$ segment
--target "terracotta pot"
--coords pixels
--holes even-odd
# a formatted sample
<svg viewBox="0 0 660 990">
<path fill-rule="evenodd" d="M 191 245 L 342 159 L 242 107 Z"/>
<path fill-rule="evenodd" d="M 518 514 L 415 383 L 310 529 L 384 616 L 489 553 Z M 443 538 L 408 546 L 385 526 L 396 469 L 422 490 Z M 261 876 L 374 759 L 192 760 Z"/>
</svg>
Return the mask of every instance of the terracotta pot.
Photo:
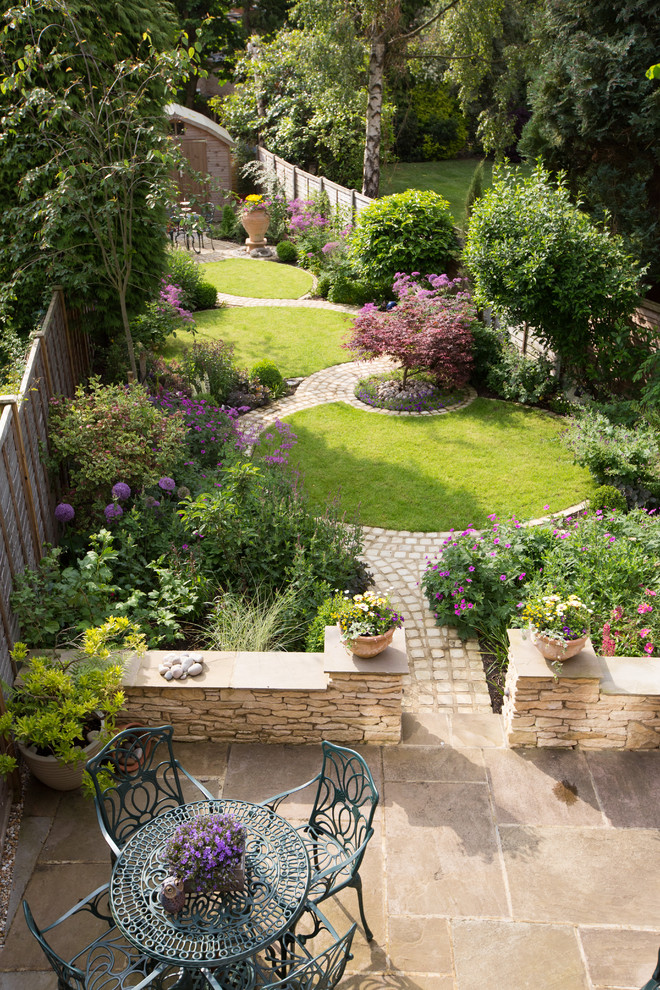
<svg viewBox="0 0 660 990">
<path fill-rule="evenodd" d="M 554 662 L 561 662 L 571 658 L 578 654 L 584 647 L 588 638 L 587 635 L 571 641 L 565 644 L 560 640 L 553 639 L 549 637 L 543 636 L 532 630 L 532 641 L 543 657 Z"/>
<path fill-rule="evenodd" d="M 81 759 L 73 763 L 63 763 L 53 756 L 40 756 L 33 747 L 26 747 L 18 741 L 16 744 L 32 774 L 40 781 L 55 790 L 66 791 L 75 789 L 81 786 L 86 762 L 100 751 L 104 744 L 104 739 L 96 738 L 81 751 Z"/>
<path fill-rule="evenodd" d="M 393 626 L 383 634 L 379 635 L 369 635 L 359 636 L 350 641 L 342 641 L 347 651 L 361 658 L 371 658 L 383 652 L 390 644 L 394 635 L 395 627 Z"/>
<path fill-rule="evenodd" d="M 245 242 L 247 251 L 260 247 L 264 247 L 266 244 L 265 234 L 268 228 L 270 219 L 267 209 L 256 209 L 249 211 L 244 211 L 241 215 L 241 223 L 249 235 Z"/>
<path fill-rule="evenodd" d="M 117 766 L 122 772 L 129 773 L 134 773 L 139 767 L 148 757 L 153 747 L 153 737 L 148 737 L 142 747 L 136 745 L 132 752 L 132 757 L 124 756 L 118 754 L 117 761 Z M 116 733 L 122 732 L 129 729 L 140 729 L 144 730 L 144 725 L 137 723 L 125 723 L 117 726 Z M 136 731 L 135 737 L 137 743 L 141 738 L 141 733 Z M 125 738 L 123 745 L 128 747 L 129 741 Z"/>
</svg>

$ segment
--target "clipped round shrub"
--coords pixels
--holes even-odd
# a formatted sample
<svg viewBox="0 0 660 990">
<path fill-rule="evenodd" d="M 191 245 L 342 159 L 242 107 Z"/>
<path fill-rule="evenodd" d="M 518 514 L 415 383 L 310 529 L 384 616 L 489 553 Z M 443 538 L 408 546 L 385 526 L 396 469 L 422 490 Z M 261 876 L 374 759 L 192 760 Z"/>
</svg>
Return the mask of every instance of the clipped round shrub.
<svg viewBox="0 0 660 990">
<path fill-rule="evenodd" d="M 332 280 L 329 274 L 325 273 L 320 275 L 317 280 L 316 295 L 322 298 L 327 298 L 329 291 L 332 286 Z"/>
<path fill-rule="evenodd" d="M 276 246 L 276 250 L 278 258 L 281 262 L 289 264 L 295 264 L 298 259 L 298 251 L 295 245 L 290 241 L 281 241 Z"/>
<path fill-rule="evenodd" d="M 328 300 L 333 303 L 360 306 L 372 301 L 378 293 L 374 286 L 363 280 L 353 280 L 341 275 L 331 284 L 327 294 Z"/>
<path fill-rule="evenodd" d="M 351 253 L 370 279 L 390 286 L 398 273 L 412 274 L 416 272 L 425 275 L 431 272 L 446 271 L 454 262 L 458 245 L 448 201 L 433 191 L 408 190 L 372 202 L 358 213 L 350 240 Z"/>
<path fill-rule="evenodd" d="M 283 378 L 281 374 L 274 363 L 268 360 L 262 360 L 253 366 L 251 376 L 257 378 L 260 383 L 268 388 L 273 392 L 282 384 Z"/>
<path fill-rule="evenodd" d="M 215 307 L 217 302 L 217 288 L 208 282 L 202 281 L 197 286 L 195 292 L 195 309 L 210 309 Z"/>
<path fill-rule="evenodd" d="M 591 497 L 589 505 L 592 511 L 605 510 L 626 512 L 628 507 L 626 499 L 622 492 L 613 486 L 609 485 L 602 485 L 595 489 Z"/>
</svg>

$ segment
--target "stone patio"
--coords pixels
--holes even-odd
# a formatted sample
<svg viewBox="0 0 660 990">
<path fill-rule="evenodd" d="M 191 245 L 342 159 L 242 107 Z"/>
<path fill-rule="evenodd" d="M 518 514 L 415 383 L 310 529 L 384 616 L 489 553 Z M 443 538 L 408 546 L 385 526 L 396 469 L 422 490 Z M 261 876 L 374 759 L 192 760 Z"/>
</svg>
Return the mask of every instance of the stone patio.
<svg viewBox="0 0 660 990">
<path fill-rule="evenodd" d="M 657 872 L 660 861 L 660 759 L 657 752 L 510 751 L 504 748 L 501 718 L 486 713 L 404 714 L 404 740 L 399 746 L 362 748 L 381 793 L 374 834 L 362 868 L 367 916 L 376 936 L 370 946 L 358 926 L 353 959 L 341 984 L 347 990 L 483 990 L 639 990 L 653 971 L 660 939 Z M 7 941 L 0 958 L 0 986 L 5 990 L 54 990 L 57 981 L 25 927 L 20 901 L 26 895 L 38 922 L 47 923 L 110 876 L 109 856 L 97 825 L 93 806 L 78 793 L 58 794 L 32 782 L 26 804 L 17 859 Z M 204 744 L 178 744 L 178 757 L 217 794 L 257 801 L 310 778 L 319 769 L 320 747 Z M 337 928 L 344 931 L 358 916 L 356 894 L 349 888 L 323 907 Z M 292 821 L 304 820 L 309 808 L 300 797 L 279 809 Z"/>
</svg>

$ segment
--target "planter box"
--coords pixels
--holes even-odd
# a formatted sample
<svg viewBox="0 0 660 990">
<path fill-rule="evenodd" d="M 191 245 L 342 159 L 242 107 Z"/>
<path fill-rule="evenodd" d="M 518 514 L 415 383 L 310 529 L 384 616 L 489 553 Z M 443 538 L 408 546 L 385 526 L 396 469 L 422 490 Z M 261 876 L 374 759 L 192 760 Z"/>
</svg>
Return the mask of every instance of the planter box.
<svg viewBox="0 0 660 990">
<path fill-rule="evenodd" d="M 509 630 L 510 650 L 503 711 L 505 734 L 509 747 L 522 747 L 597 749 L 660 749 L 660 659 L 633 657 L 612 658 L 597 656 L 589 639 L 578 656 L 555 666 L 541 656 L 529 637 L 523 638 L 523 630 Z"/>
</svg>

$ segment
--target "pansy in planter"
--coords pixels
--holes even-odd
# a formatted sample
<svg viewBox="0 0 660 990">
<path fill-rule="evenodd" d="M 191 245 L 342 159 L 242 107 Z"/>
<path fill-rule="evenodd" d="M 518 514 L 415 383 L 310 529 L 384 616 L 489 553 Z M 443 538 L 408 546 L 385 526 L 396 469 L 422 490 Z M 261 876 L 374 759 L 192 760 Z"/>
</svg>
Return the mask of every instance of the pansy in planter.
<svg viewBox="0 0 660 990">
<path fill-rule="evenodd" d="M 235 889 L 241 885 L 242 861 L 245 848 L 245 834 L 242 824 L 230 815 L 218 813 L 201 816 L 179 825 L 165 847 L 162 859 L 172 875 L 198 893 L 210 893 L 227 889 Z"/>
<path fill-rule="evenodd" d="M 575 595 L 564 596 L 554 593 L 533 596 L 527 600 L 522 615 L 523 620 L 528 621 L 535 635 L 549 639 L 565 647 L 571 642 L 588 636 L 590 628 L 592 610 Z"/>
</svg>

